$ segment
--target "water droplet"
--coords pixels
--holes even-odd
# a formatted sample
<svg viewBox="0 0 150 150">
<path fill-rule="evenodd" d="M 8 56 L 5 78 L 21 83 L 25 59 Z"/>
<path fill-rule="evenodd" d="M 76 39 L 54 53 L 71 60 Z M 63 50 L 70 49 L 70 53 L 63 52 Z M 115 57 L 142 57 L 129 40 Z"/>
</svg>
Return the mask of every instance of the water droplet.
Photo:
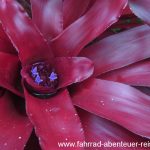
<svg viewBox="0 0 150 150">
<path fill-rule="evenodd" d="M 5 146 L 9 145 L 5 142 L 4 145 Z"/>
<path fill-rule="evenodd" d="M 60 129 L 65 130 L 64 126 L 63 128 Z"/>
<path fill-rule="evenodd" d="M 82 129 L 81 127 L 80 132 L 83 132 L 83 128 Z"/>
<path fill-rule="evenodd" d="M 66 138 L 65 140 L 67 141 L 69 139 Z"/>
<path fill-rule="evenodd" d="M 16 128 L 15 125 L 11 128 L 15 129 Z"/>
<path fill-rule="evenodd" d="M 31 114 L 30 112 L 29 116 L 33 116 L 32 112 Z"/>
<path fill-rule="evenodd" d="M 76 116 L 79 114 L 75 113 L 75 117 Z"/>
<path fill-rule="evenodd" d="M 18 139 L 22 139 L 21 135 L 20 137 L 19 135 Z"/>
<path fill-rule="evenodd" d="M 58 112 L 60 109 L 61 108 L 55 107 L 48 110 L 51 112 Z"/>
<path fill-rule="evenodd" d="M 104 105 L 104 101 L 102 100 L 100 101 L 102 105 Z"/>
<path fill-rule="evenodd" d="M 37 138 L 40 140 L 38 141 L 41 141 L 41 137 Z"/>
</svg>

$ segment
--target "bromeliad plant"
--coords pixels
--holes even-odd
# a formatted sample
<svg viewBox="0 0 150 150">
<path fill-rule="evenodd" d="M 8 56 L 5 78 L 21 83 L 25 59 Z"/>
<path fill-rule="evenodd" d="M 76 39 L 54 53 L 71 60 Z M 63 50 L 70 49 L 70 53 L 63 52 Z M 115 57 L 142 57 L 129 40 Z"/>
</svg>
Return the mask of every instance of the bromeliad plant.
<svg viewBox="0 0 150 150">
<path fill-rule="evenodd" d="M 148 25 L 144 24 L 129 30 L 109 36 L 110 32 L 107 30 L 103 36 L 99 36 L 115 22 L 117 22 L 122 13 L 131 14 L 129 10 L 122 12 L 128 3 L 134 13 L 149 25 L 150 21 L 150 2 L 147 0 L 129 0 L 129 4 L 127 0 L 47 0 L 31 0 L 31 18 L 16 0 L 0 0 L 0 86 L 0 149 L 5 150 L 38 149 L 34 147 L 33 141 L 26 144 L 34 127 L 41 149 L 47 150 L 51 149 L 53 150 L 66 149 L 58 146 L 58 142 L 75 142 L 79 141 L 94 142 L 105 142 L 109 141 L 116 142 L 120 141 L 129 142 L 147 142 L 150 137 L 150 97 L 134 87 L 138 86 L 145 87 L 150 87 L 150 48 L 149 44 L 150 36 L 150 29 Z M 80 147 L 69 147 L 68 149 L 92 149 L 106 149 L 103 147 L 83 147 L 81 143 Z M 137 147 L 137 149 L 144 150 L 146 147 Z M 97 37 L 96 42 L 91 42 Z M 24 93 L 19 90 L 23 88 Z M 25 2 L 30 6 L 29 1 Z M 27 111 L 24 111 L 24 104 Z"/>
</svg>

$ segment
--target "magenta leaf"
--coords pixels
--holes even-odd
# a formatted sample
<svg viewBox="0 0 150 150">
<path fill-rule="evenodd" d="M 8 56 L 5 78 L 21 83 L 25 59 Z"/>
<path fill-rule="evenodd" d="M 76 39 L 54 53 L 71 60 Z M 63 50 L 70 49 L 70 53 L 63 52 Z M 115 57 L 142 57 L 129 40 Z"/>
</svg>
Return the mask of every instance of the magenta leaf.
<svg viewBox="0 0 150 150">
<path fill-rule="evenodd" d="M 19 56 L 23 65 L 29 64 L 37 61 L 38 60 L 47 59 L 51 60 L 53 55 L 52 56 L 51 49 L 44 40 L 42 36 L 36 28 L 35 26 L 29 18 L 23 8 L 14 0 L 9 1 L 5 0 L 2 1 L 0 1 L 0 19 L 3 26 L 7 34 L 18 51 L 19 52 Z"/>
<path fill-rule="evenodd" d="M 64 21 L 64 25 L 63 25 L 65 29 L 68 26 L 80 17 L 88 10 L 88 6 L 90 5 L 90 1 L 92 0 L 64 0 L 63 5 L 63 11 Z"/>
<path fill-rule="evenodd" d="M 63 28 L 63 9 L 62 11 L 63 5 L 63 1 L 61 0 L 38 0 L 38 3 L 37 0 L 31 0 L 32 12 L 32 19 L 33 21 L 37 26 L 47 40 L 49 41 L 61 32 Z"/>
<path fill-rule="evenodd" d="M 71 101 L 67 91 L 66 90 L 62 91 L 61 91 L 55 96 L 48 99 L 39 99 L 30 95 L 25 88 L 26 105 L 27 113 L 29 117 L 35 128 L 36 135 L 38 136 L 41 147 L 45 150 L 49 150 L 49 148 L 54 149 L 59 149 L 58 144 L 58 142 L 64 142 L 71 141 L 69 142 L 83 141 L 84 139 L 83 129 L 82 129 L 80 121 Z M 76 148 L 78 149 L 76 150 L 80 149 L 82 148 Z"/>
<path fill-rule="evenodd" d="M 115 82 L 96 79 L 92 79 L 92 80 L 87 81 L 82 84 L 80 84 L 74 89 L 73 90 L 72 97 L 74 104 L 99 116 L 107 119 L 117 123 L 118 124 L 138 135 L 150 138 L 150 118 L 149 120 L 150 112 L 150 97 L 139 91 L 127 85 Z"/>
<path fill-rule="evenodd" d="M 100 34 L 106 30 L 109 26 L 118 20 L 118 18 L 120 15 L 127 2 L 127 0 L 114 0 L 113 2 L 108 0 L 103 1 L 101 0 L 97 0 L 86 14 L 81 17 L 72 24 L 62 32 L 59 36 L 54 39 L 52 45 L 56 56 L 76 56 L 85 45 L 86 45 Z"/>
<path fill-rule="evenodd" d="M 99 42 L 88 47 L 83 50 L 80 55 L 81 56 L 87 57 L 93 61 L 95 66 L 95 76 L 116 69 L 121 68 L 128 65 L 136 62 L 150 57 L 150 47 L 149 43 L 150 39 L 150 31 L 149 26 L 145 25 L 139 27 L 137 27 L 121 33 L 114 35 L 108 37 L 100 41 Z"/>
<path fill-rule="evenodd" d="M 80 82 L 90 77 L 93 73 L 94 69 L 92 61 L 89 60 L 89 59 L 82 57 L 59 57 L 55 59 L 55 64 L 56 72 L 57 72 L 59 76 L 58 75 L 59 81 L 59 88 L 65 87 L 74 83 Z"/>
<path fill-rule="evenodd" d="M 129 0 L 129 5 L 134 14 L 136 15 L 144 21 L 150 25 L 150 1 L 148 0 Z"/>
<path fill-rule="evenodd" d="M 3 150 L 13 150 L 17 149 L 19 150 L 23 149 L 32 131 L 32 126 L 30 122 L 27 117 L 20 114 L 17 111 L 13 103 L 12 98 L 12 94 L 5 92 L 3 96 L 1 97 L 0 98 L 0 149 Z"/>
<path fill-rule="evenodd" d="M 79 111 L 79 115 L 81 119 L 83 126 L 86 138 L 86 142 L 91 142 L 96 143 L 97 141 L 99 147 L 89 147 L 86 149 L 91 150 L 106 150 L 107 148 L 113 150 L 121 149 L 126 150 L 132 149 L 141 150 L 145 150 L 147 146 L 143 146 L 143 143 L 148 143 L 148 139 L 142 138 L 141 137 L 136 135 L 120 126 L 112 122 L 87 112 L 80 109 Z M 112 145 L 112 143 L 121 143 L 122 141 L 122 145 L 118 146 Z M 125 145 L 129 145 L 129 147 L 127 147 L 123 146 L 123 143 L 128 143 Z M 136 143 L 135 145 L 131 143 Z"/>
<path fill-rule="evenodd" d="M 105 74 L 103 74 L 100 76 L 99 77 L 106 80 L 109 80 L 123 83 L 136 86 L 146 86 L 150 87 L 150 61 L 148 60 L 140 62 L 139 62 L 129 66 L 116 70 L 115 70 L 111 72 L 109 72 Z"/>
</svg>

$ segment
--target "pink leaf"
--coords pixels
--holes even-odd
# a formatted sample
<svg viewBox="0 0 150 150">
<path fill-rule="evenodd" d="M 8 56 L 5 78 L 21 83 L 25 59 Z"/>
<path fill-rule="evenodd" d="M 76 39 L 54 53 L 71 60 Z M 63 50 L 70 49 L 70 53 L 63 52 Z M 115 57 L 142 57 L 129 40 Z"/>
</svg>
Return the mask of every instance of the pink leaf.
<svg viewBox="0 0 150 150">
<path fill-rule="evenodd" d="M 86 14 L 81 17 L 72 24 L 62 32 L 59 36 L 54 39 L 52 45 L 56 56 L 76 56 L 85 45 L 86 45 L 100 34 L 106 30 L 109 26 L 118 20 L 118 18 L 120 15 L 127 2 L 127 0 L 114 0 L 113 2 L 109 0 L 104 0 L 106 1 L 101 0 L 97 0 Z"/>
<path fill-rule="evenodd" d="M 83 50 L 80 55 L 81 56 L 87 57 L 93 61 L 95 66 L 95 76 L 109 71 L 123 67 L 136 62 L 150 57 L 150 43 L 149 45 L 150 37 L 150 30 L 148 26 L 146 25 L 142 25 L 144 26 L 137 27 L 132 29 L 109 37 L 104 39 L 99 42 L 88 47 Z"/>
<path fill-rule="evenodd" d="M 148 143 L 148 139 L 142 138 L 141 137 L 136 135 L 131 132 L 112 122 L 87 112 L 88 111 L 79 110 L 79 114 L 83 125 L 86 138 L 86 142 L 89 142 L 98 143 L 97 147 L 92 146 L 87 148 L 89 150 L 106 150 L 107 148 L 113 150 L 121 149 L 126 150 L 132 149 L 141 150 L 145 150 L 147 146 L 144 146 L 144 143 Z M 122 145 L 126 145 L 128 147 L 126 147 Z M 128 146 L 129 144 L 129 148 Z M 123 144 L 120 144 L 121 143 Z M 127 144 L 124 144 L 125 143 Z"/>
<path fill-rule="evenodd" d="M 25 90 L 26 104 L 28 116 L 34 125 L 36 134 L 38 136 L 40 144 L 44 150 L 49 150 L 49 148 L 54 149 L 59 149 L 58 144 L 58 142 L 64 142 L 71 141 L 69 142 L 83 141 L 84 137 L 80 122 L 76 112 L 71 101 L 67 91 L 66 90 L 58 92 L 56 96 L 46 99 L 41 99 L 34 97 L 28 93 L 26 89 Z M 83 148 L 77 148 L 77 150 L 80 149 L 80 150 Z"/>
<path fill-rule="evenodd" d="M 3 26 L 7 34 L 11 40 L 18 51 L 19 52 L 19 56 L 23 65 L 29 64 L 37 61 L 38 60 L 47 59 L 51 60 L 52 56 L 51 49 L 44 40 L 43 38 L 35 27 L 34 25 L 27 15 L 22 7 L 14 0 L 9 1 L 5 0 L 1 1 L 0 2 L 0 19 Z"/>
<path fill-rule="evenodd" d="M 148 0 L 129 0 L 129 5 L 134 14 L 136 15 L 144 21 L 150 25 L 150 1 Z"/>
<path fill-rule="evenodd" d="M 61 88 L 77 82 L 80 82 L 90 77 L 93 73 L 94 68 L 93 65 L 92 61 L 89 60 L 89 59 L 82 57 L 59 57 L 55 59 L 55 64 L 56 72 L 57 72 L 59 76 L 60 74 L 59 79 L 59 87 L 61 87 Z"/>
<path fill-rule="evenodd" d="M 68 26 L 84 14 L 86 10 L 87 10 L 91 0 L 64 0 L 63 5 L 63 11 L 64 21 L 64 25 L 63 25 L 65 29 Z"/>
<path fill-rule="evenodd" d="M 38 0 L 38 3 L 37 0 L 31 0 L 32 12 L 32 19 L 33 21 L 37 26 L 47 40 L 49 41 L 61 32 L 63 28 L 63 12 L 62 7 L 63 9 L 63 4 L 62 0 Z"/>
<path fill-rule="evenodd" d="M 150 112 L 150 97 L 131 87 L 123 84 L 110 81 L 101 80 L 97 79 L 93 79 L 85 82 L 81 84 L 74 89 L 73 88 L 72 98 L 74 102 L 74 104 L 99 116 L 115 122 L 136 134 L 146 137 L 150 138 L 150 118 L 149 120 Z"/>
<path fill-rule="evenodd" d="M 143 61 L 126 67 L 116 70 L 115 70 L 111 72 L 109 72 L 100 76 L 99 77 L 106 80 L 109 80 L 123 83 L 136 86 L 149 86 L 150 88 L 150 62 L 148 59 L 147 61 Z"/>
</svg>

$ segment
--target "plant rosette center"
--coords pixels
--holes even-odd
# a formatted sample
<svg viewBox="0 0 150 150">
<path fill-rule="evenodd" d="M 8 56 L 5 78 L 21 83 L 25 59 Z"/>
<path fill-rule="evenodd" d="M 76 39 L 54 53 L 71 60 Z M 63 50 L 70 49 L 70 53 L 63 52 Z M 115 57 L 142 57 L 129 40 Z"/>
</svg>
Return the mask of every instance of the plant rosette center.
<svg viewBox="0 0 150 150">
<path fill-rule="evenodd" d="M 41 94 L 55 94 L 57 92 L 57 88 L 59 83 L 58 75 L 55 70 L 49 63 L 45 62 L 38 62 L 24 67 L 23 68 L 21 72 L 21 73 L 25 81 L 26 88 L 30 91 L 30 92 L 35 93 L 35 92 Z"/>
<path fill-rule="evenodd" d="M 93 62 L 87 58 L 83 57 L 57 57 L 52 61 L 51 59 L 51 62 L 45 61 L 40 61 L 23 67 L 21 72 L 22 78 L 23 76 L 23 81 L 26 88 L 32 95 L 37 96 L 42 98 L 49 96 L 47 97 L 52 96 L 57 93 L 58 90 L 67 87 L 72 84 L 83 81 L 90 77 L 93 73 L 94 69 Z"/>
</svg>

